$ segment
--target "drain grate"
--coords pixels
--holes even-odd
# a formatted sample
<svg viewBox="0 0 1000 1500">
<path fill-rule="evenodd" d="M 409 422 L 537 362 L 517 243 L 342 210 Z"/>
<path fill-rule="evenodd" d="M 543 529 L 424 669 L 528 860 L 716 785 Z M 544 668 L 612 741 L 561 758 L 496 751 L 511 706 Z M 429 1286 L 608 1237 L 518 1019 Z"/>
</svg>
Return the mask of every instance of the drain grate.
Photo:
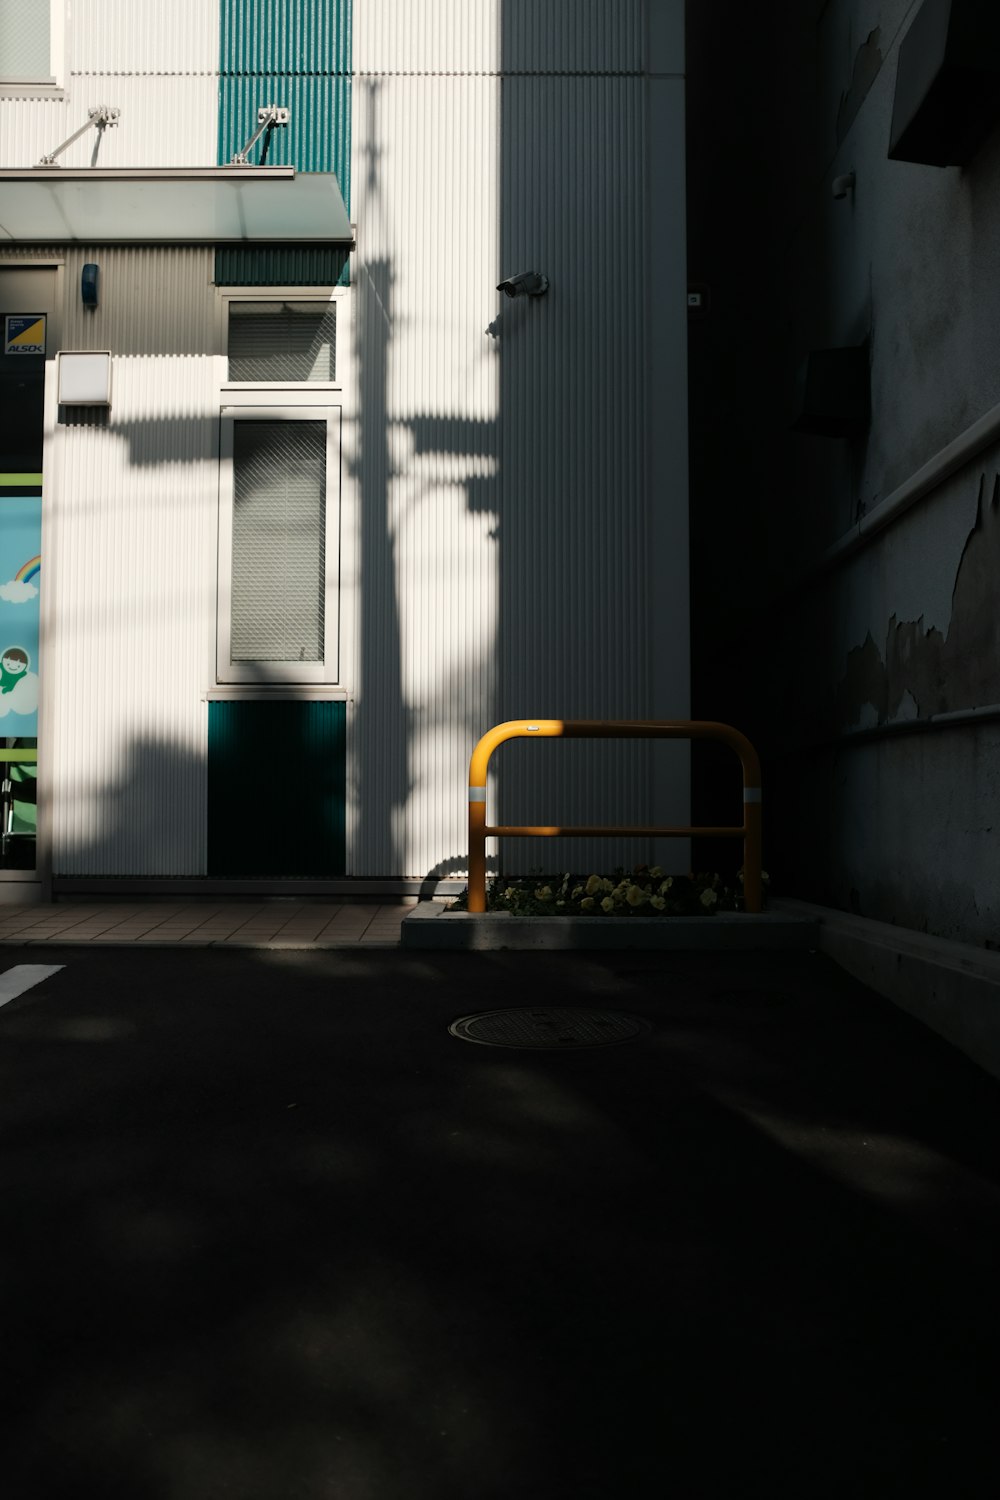
<svg viewBox="0 0 1000 1500">
<path fill-rule="evenodd" d="M 645 1021 L 621 1012 L 587 1009 L 542 1007 L 507 1009 L 475 1014 L 460 1018 L 449 1026 L 449 1032 L 460 1039 L 484 1045 L 524 1049 L 561 1050 L 619 1044 L 649 1032 L 651 1028 Z"/>
</svg>

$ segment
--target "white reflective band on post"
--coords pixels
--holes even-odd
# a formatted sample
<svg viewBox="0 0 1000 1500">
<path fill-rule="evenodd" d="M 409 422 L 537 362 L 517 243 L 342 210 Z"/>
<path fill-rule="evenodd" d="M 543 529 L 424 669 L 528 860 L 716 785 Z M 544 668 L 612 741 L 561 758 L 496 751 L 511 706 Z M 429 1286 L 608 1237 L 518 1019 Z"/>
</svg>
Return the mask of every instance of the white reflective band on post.
<svg viewBox="0 0 1000 1500">
<path fill-rule="evenodd" d="M 760 803 L 762 799 L 762 789 L 759 787 L 744 787 L 744 803 Z"/>
<path fill-rule="evenodd" d="M 485 787 L 476 787 L 470 786 L 468 790 L 468 799 L 470 803 L 485 803 L 487 798 L 487 792 Z"/>
</svg>

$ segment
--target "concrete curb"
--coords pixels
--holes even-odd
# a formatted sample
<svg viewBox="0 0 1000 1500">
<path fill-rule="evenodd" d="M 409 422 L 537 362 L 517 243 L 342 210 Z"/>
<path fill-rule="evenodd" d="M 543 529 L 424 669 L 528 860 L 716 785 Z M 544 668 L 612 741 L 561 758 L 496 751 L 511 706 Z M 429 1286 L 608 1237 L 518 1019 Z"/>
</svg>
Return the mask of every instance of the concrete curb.
<svg viewBox="0 0 1000 1500">
<path fill-rule="evenodd" d="M 401 923 L 401 945 L 404 949 L 483 951 L 495 949 L 537 949 L 542 950 L 605 949 L 696 951 L 729 951 L 806 949 L 817 946 L 818 924 L 814 916 L 771 911 L 760 915 L 721 913 L 708 917 L 518 917 L 508 913 L 488 913 L 474 916 L 466 912 L 449 912 L 442 903 L 427 902 L 418 904 Z"/>
<path fill-rule="evenodd" d="M 941 1035 L 993 1075 L 1000 1078 L 1000 954 L 806 902 L 779 899 L 774 905 L 782 914 L 813 918 L 818 924 L 817 946 L 850 974 Z"/>
<path fill-rule="evenodd" d="M 29 947 L 46 948 L 56 947 L 86 950 L 100 947 L 133 950 L 196 949 L 298 951 L 398 951 L 400 943 L 382 939 L 363 940 L 357 939 L 311 941 L 299 939 L 285 941 L 208 939 L 157 939 L 143 940 L 131 938 L 97 938 L 82 940 L 69 937 L 43 936 L 34 938 L 26 936 L 0 940 L 0 947 L 21 948 Z"/>
</svg>

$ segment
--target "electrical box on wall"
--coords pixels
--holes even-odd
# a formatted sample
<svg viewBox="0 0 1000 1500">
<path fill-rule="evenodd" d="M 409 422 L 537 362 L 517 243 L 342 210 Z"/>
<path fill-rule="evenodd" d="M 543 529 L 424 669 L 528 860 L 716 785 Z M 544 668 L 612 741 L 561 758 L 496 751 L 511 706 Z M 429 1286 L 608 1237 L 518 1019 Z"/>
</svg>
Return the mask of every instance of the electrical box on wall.
<svg viewBox="0 0 1000 1500">
<path fill-rule="evenodd" d="M 62 351 L 58 356 L 58 401 L 60 405 L 72 406 L 111 407 L 111 351 Z"/>
<path fill-rule="evenodd" d="M 966 164 L 1000 116 L 1000 3 L 996 0 L 925 0 L 900 45 L 888 155 L 890 159 L 942 166 Z"/>
</svg>

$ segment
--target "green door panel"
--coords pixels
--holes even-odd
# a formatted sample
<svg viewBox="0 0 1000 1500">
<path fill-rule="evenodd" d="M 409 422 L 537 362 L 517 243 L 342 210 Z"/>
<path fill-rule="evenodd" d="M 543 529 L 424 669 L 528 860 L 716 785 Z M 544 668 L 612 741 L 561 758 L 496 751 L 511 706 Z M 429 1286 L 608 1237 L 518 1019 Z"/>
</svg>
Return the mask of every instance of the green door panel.
<svg viewBox="0 0 1000 1500">
<path fill-rule="evenodd" d="M 324 878 L 345 875 L 346 706 L 343 702 L 279 701 L 222 701 L 209 703 L 208 792 L 208 875 L 218 877 Z"/>
</svg>

